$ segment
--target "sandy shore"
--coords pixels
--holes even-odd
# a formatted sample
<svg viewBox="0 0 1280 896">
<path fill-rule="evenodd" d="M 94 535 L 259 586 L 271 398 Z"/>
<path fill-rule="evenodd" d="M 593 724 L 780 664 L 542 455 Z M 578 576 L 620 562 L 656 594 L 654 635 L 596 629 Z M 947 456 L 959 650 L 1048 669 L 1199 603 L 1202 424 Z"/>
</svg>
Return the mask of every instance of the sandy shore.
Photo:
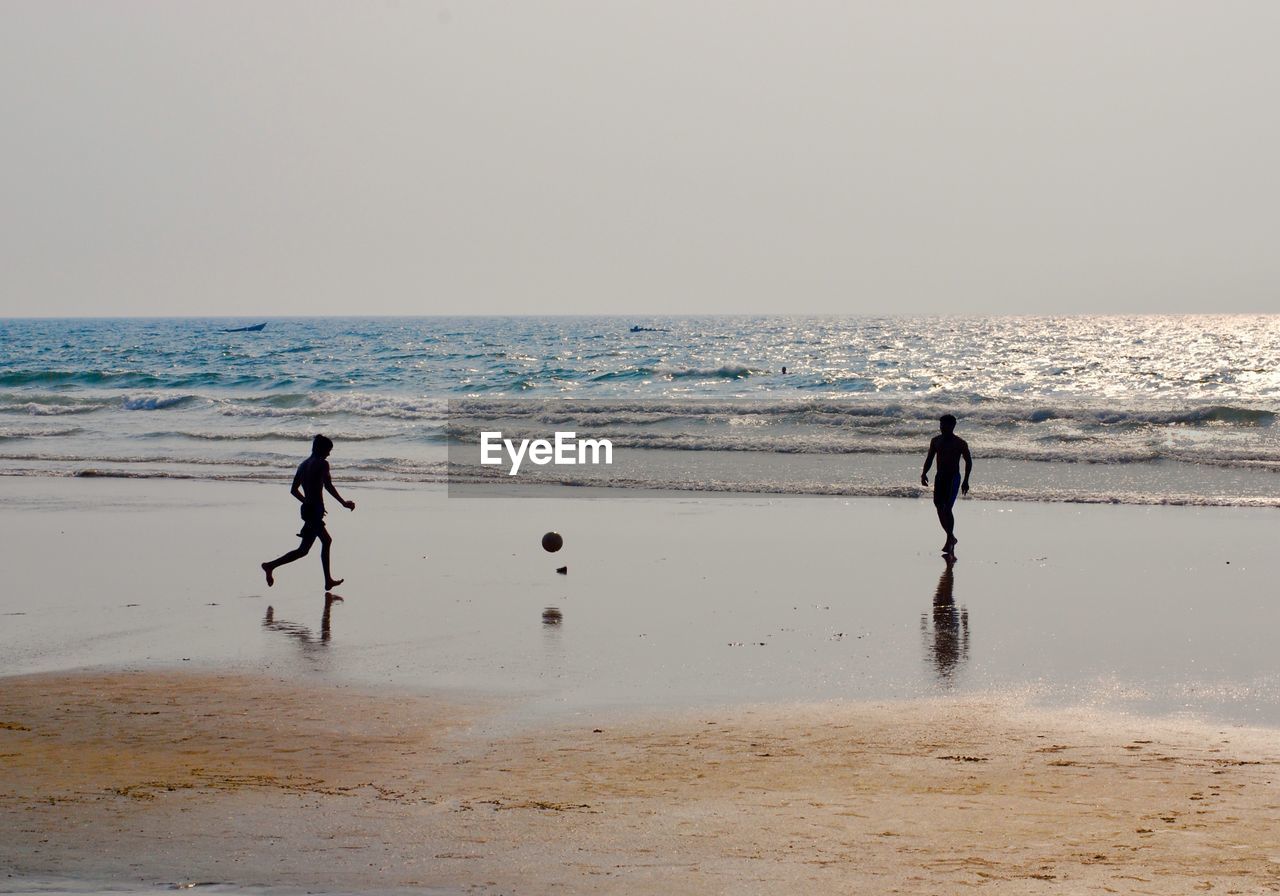
<svg viewBox="0 0 1280 896">
<path fill-rule="evenodd" d="M 776 893 L 780 892 L 951 893 L 982 885 L 989 892 L 1252 893 L 1280 891 L 1280 750 L 1271 731 L 1032 709 L 994 700 L 927 700 L 619 716 L 600 713 L 574 722 L 523 728 L 495 738 L 481 721 L 499 707 L 228 675 L 137 673 L 36 675 L 6 679 L 0 702 L 0 865 L 19 875 L 60 874 L 145 883 L 199 881 L 341 889 L 419 888 L 488 893 Z"/>
</svg>

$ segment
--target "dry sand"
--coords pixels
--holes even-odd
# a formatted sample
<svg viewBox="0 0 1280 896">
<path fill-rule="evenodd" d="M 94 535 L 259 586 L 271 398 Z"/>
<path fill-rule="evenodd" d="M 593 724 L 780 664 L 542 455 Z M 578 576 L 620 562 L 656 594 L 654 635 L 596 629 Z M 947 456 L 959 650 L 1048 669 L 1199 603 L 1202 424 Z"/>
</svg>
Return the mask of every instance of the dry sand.
<svg viewBox="0 0 1280 896">
<path fill-rule="evenodd" d="M 974 887 L 998 893 L 1255 893 L 1280 891 L 1280 749 L 1273 732 L 1186 722 L 1040 711 L 994 699 L 967 698 L 621 716 L 594 715 L 512 731 L 488 724 L 498 705 L 452 705 L 435 698 L 368 693 L 332 684 L 309 687 L 249 677 L 167 673 L 79 673 L 6 678 L 0 707 L 0 866 L 19 875 L 76 875 L 117 882 L 202 881 L 360 890 L 413 887 L 481 893 L 955 893 Z"/>
</svg>

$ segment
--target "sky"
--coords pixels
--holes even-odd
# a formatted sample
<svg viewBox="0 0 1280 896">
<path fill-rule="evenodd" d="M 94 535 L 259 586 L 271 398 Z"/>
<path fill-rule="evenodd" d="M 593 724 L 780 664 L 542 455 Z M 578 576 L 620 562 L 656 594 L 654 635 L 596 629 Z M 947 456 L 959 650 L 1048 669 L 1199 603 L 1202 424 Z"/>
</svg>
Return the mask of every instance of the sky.
<svg viewBox="0 0 1280 896">
<path fill-rule="evenodd" d="M 858 2 L 854 0 L 513 0 L 509 2 L 80 2 L 6 0 L 0 17 L 0 316 L 490 314 L 1280 312 L 1280 2 L 1102 2 Z"/>
</svg>

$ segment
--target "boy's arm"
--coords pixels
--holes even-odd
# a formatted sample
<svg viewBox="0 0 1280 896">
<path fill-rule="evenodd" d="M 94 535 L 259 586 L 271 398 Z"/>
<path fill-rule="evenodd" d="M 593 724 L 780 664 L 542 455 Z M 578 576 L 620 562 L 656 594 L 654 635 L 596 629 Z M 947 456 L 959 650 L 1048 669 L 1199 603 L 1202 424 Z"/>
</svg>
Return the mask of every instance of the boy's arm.
<svg viewBox="0 0 1280 896">
<path fill-rule="evenodd" d="M 931 440 L 929 448 L 922 472 L 920 481 L 923 486 L 928 486 L 928 472 L 932 465 L 937 451 L 936 440 Z"/>
<path fill-rule="evenodd" d="M 324 474 L 324 488 L 343 506 L 350 510 L 355 510 L 355 501 L 344 500 L 333 485 L 327 463 L 326 464 Z"/>
<path fill-rule="evenodd" d="M 305 503 L 304 497 L 301 491 L 302 475 L 301 465 L 295 474 L 290 490 L 291 494 L 301 503 Z"/>
<path fill-rule="evenodd" d="M 967 495 L 969 489 L 969 477 L 973 465 L 972 458 L 966 441 L 962 445 L 962 455 L 965 465 L 964 475 L 961 486 L 961 492 Z"/>
</svg>

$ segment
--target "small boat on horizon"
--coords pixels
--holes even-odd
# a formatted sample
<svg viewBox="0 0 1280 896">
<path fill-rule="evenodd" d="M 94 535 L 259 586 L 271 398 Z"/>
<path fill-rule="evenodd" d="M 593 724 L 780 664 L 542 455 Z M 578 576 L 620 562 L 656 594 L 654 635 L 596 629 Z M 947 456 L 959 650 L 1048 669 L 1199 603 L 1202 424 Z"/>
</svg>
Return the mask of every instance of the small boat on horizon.
<svg viewBox="0 0 1280 896">
<path fill-rule="evenodd" d="M 257 324 L 243 327 L 226 329 L 223 331 L 229 333 L 250 332 L 257 332 L 261 331 L 265 328 L 266 324 L 265 322 Z"/>
<path fill-rule="evenodd" d="M 645 327 L 637 325 L 633 325 L 630 329 L 630 333 L 653 332 L 670 332 L 668 329 L 664 328 Z"/>
</svg>

